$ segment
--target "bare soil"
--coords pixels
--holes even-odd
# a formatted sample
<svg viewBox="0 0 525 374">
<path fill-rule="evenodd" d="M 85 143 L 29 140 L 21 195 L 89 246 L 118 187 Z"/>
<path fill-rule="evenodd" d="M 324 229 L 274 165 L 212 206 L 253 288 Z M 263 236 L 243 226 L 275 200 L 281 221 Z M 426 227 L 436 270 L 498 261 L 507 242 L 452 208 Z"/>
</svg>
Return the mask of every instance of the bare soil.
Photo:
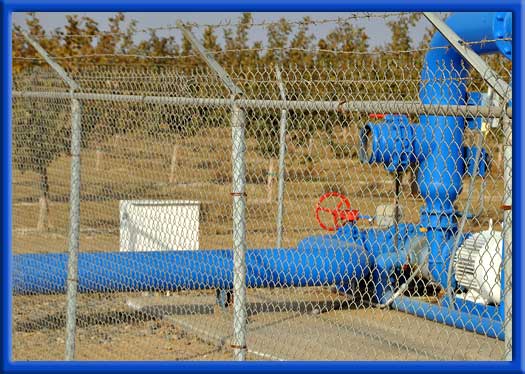
<svg viewBox="0 0 525 374">
<path fill-rule="evenodd" d="M 200 248 L 232 248 L 230 129 L 206 129 L 189 138 L 149 138 L 143 134 L 131 134 L 103 144 L 104 153 L 97 166 L 96 148 L 86 148 L 82 154 L 81 252 L 119 251 L 119 199 L 189 199 L 201 201 Z M 250 359 L 433 359 L 440 357 L 456 359 L 499 359 L 502 349 L 498 342 L 401 313 L 360 308 L 353 310 L 335 310 L 317 315 L 290 312 L 261 314 L 251 317 L 251 324 L 259 324 L 254 344 L 261 352 L 254 348 L 249 355 Z M 134 294 L 86 294 L 79 297 L 79 324 L 77 338 L 77 358 L 83 360 L 228 360 L 233 357 L 228 343 L 208 339 L 201 331 L 208 330 L 226 334 L 232 326 L 224 314 L 181 316 L 155 316 L 141 314 L 126 303 L 146 295 Z M 306 146 L 291 145 L 288 157 L 284 213 L 284 247 L 291 247 L 306 236 L 323 233 L 314 217 L 314 207 L 320 195 L 333 189 L 344 193 L 351 199 L 352 207 L 372 216 L 377 205 L 394 203 L 393 178 L 380 166 L 363 165 L 354 158 L 338 158 L 323 134 L 314 139 L 313 154 Z M 69 214 L 69 157 L 63 156 L 53 162 L 49 170 L 50 196 L 50 228 L 45 231 L 37 231 L 39 189 L 37 174 L 13 169 L 13 213 L 12 254 L 66 252 Z M 63 360 L 65 344 L 65 295 L 13 296 L 13 360 Z M 247 243 L 250 248 L 274 247 L 276 239 L 277 183 L 273 183 L 269 199 L 267 185 L 269 160 L 257 153 L 255 139 L 249 139 L 247 158 Z M 501 171 L 496 168 L 486 180 L 485 193 L 480 195 L 482 180 L 476 179 L 475 210 L 483 200 L 484 210 L 478 219 L 470 221 L 468 229 L 476 230 L 485 229 L 491 217 L 498 221 L 503 186 Z M 401 200 L 405 221 L 417 222 L 422 198 L 410 195 L 410 186 L 404 182 Z M 173 143 L 178 145 L 175 181 L 169 182 Z M 312 296 L 308 290 L 294 290 L 285 295 L 288 300 L 301 300 Z M 188 297 L 196 302 L 211 295 L 195 292 L 179 294 L 176 302 Z M 464 204 L 469 178 L 465 177 L 465 186 L 458 202 L 459 209 Z M 266 297 L 267 303 L 280 301 L 276 294 L 262 294 L 257 297 Z M 333 300 L 334 296 L 323 294 L 317 301 Z M 358 225 L 369 226 L 365 220 Z"/>
</svg>

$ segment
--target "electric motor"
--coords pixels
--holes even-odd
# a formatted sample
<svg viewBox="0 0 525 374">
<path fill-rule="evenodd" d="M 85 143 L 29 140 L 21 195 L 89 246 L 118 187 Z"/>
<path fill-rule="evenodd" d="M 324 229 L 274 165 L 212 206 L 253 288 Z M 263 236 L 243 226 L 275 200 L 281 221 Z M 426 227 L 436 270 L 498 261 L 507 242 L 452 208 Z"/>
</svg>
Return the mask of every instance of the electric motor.
<svg viewBox="0 0 525 374">
<path fill-rule="evenodd" d="M 474 302 L 484 304 L 500 304 L 501 295 L 502 244 L 502 236 L 501 232 L 491 229 L 470 235 L 458 249 L 454 258 L 455 274 L 457 283 L 467 291 L 459 296 Z"/>
</svg>

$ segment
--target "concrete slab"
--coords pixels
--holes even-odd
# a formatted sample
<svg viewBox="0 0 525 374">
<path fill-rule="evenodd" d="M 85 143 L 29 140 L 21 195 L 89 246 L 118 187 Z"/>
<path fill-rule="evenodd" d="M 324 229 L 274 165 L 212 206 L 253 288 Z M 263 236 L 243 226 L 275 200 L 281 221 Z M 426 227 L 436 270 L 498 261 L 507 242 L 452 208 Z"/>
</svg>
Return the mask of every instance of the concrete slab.
<svg viewBox="0 0 525 374">
<path fill-rule="evenodd" d="M 277 360 L 501 360 L 504 348 L 503 342 L 399 312 L 355 305 L 352 301 L 332 293 L 327 289 L 291 289 L 261 289 L 248 291 L 248 324 L 247 345 L 250 359 Z M 231 308 L 222 309 L 215 304 L 215 296 L 211 291 L 206 293 L 128 298 L 128 306 L 135 310 L 162 316 L 166 320 L 210 343 L 228 348 L 230 344 L 233 320 Z"/>
</svg>

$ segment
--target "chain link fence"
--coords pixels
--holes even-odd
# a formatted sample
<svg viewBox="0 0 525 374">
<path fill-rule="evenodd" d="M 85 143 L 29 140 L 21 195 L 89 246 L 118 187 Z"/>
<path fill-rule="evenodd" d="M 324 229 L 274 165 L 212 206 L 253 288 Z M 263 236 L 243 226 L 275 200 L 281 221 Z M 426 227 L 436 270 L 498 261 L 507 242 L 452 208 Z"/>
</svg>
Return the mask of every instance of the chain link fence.
<svg viewBox="0 0 525 374">
<path fill-rule="evenodd" d="M 228 77 L 242 94 L 234 96 L 217 73 L 203 64 L 188 70 L 162 65 L 90 64 L 82 61 L 66 71 L 79 87 L 74 92 L 45 64 L 18 72 L 13 79 L 13 355 L 15 360 L 62 360 L 66 343 L 66 288 L 70 225 L 71 136 L 72 100 L 80 103 L 81 144 L 78 291 L 75 322 L 76 360 L 225 360 L 234 359 L 265 360 L 500 360 L 509 355 L 511 340 L 503 338 L 512 315 L 502 307 L 512 284 L 501 273 L 511 259 L 510 243 L 503 248 L 502 230 L 511 182 L 511 114 L 477 72 L 438 61 L 435 76 L 421 77 L 425 55 L 438 49 L 347 54 L 344 67 L 319 62 L 304 66 L 259 65 L 248 69 L 226 67 Z M 510 81 L 511 65 L 496 57 L 489 62 L 501 78 Z M 469 92 L 468 99 L 442 96 L 456 90 Z"/>
</svg>

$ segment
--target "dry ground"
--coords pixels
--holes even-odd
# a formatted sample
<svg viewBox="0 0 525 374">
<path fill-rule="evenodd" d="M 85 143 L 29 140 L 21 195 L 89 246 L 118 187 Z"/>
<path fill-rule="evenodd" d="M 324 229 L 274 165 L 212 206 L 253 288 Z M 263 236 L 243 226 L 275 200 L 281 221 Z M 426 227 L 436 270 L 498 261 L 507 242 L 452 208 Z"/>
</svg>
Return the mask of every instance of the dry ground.
<svg viewBox="0 0 525 374">
<path fill-rule="evenodd" d="M 200 248 L 231 248 L 231 191 L 230 129 L 203 129 L 194 137 L 169 139 L 134 135 L 115 137 L 101 146 L 103 157 L 92 148 L 83 150 L 81 224 L 81 251 L 119 251 L 119 221 L 118 202 L 122 199 L 189 199 L 201 201 Z M 86 360 L 124 359 L 143 360 L 214 360 L 232 358 L 230 349 L 203 339 L 202 334 L 193 333 L 182 325 L 166 319 L 153 319 L 136 313 L 125 302 L 142 295 L 112 294 L 81 295 L 79 302 L 79 315 L 86 316 L 78 331 L 78 358 Z M 364 166 L 356 159 L 338 158 L 322 132 L 309 147 L 291 144 L 287 164 L 284 227 L 284 246 L 294 246 L 301 238 L 322 232 L 314 218 L 313 207 L 322 193 L 332 190 L 344 192 L 349 197 L 353 207 L 365 214 L 373 214 L 377 205 L 390 203 L 394 200 L 392 179 L 382 166 Z M 38 181 L 36 173 L 13 170 L 13 254 L 67 252 L 69 168 L 69 158 L 65 156 L 54 161 L 49 171 L 51 194 L 49 231 L 36 231 L 38 211 Z M 18 360 L 62 360 L 64 349 L 64 321 L 65 297 L 61 295 L 42 296 L 15 296 L 13 306 L 13 359 Z M 249 139 L 247 157 L 247 243 L 252 248 L 271 247 L 275 245 L 276 198 L 277 184 L 274 180 L 268 199 L 267 179 L 269 160 L 257 154 L 255 139 Z M 270 336 L 281 341 L 298 326 L 310 329 L 302 341 L 308 350 L 308 339 L 344 330 L 345 326 L 368 327 L 379 312 L 368 309 L 360 311 L 334 311 L 318 317 L 307 316 L 281 326 L 282 336 Z M 486 228 L 488 218 L 498 218 L 502 192 L 502 176 L 497 170 L 488 178 L 484 200 L 485 211 L 479 220 L 471 223 L 472 229 Z M 416 222 L 422 199 L 410 195 L 408 186 L 404 184 L 401 201 L 406 221 Z M 494 341 L 484 342 L 477 340 L 478 353 L 458 359 L 493 359 L 498 351 Z M 397 313 L 394 318 L 408 329 L 421 328 L 425 334 L 436 334 L 428 325 L 420 325 L 407 315 Z M 388 356 L 409 359 L 430 357 L 425 353 L 403 353 L 408 349 L 390 345 Z M 174 143 L 178 145 L 175 179 L 170 183 L 170 169 Z M 192 323 L 203 326 L 215 322 L 204 317 L 192 317 Z M 380 348 L 376 348 L 370 359 L 383 359 Z M 475 206 L 478 202 L 481 180 L 476 180 Z M 390 324 L 395 332 L 394 325 L 385 314 L 380 314 L 382 323 Z M 466 195 L 466 186 L 457 205 L 462 206 Z M 303 291 L 297 290 L 293 297 L 304 298 Z M 301 355 L 291 353 L 285 357 L 296 358 Z M 346 357 L 339 353 L 334 356 L 342 360 Z M 367 340 L 362 337 L 357 340 L 366 345 Z M 323 318 L 322 325 L 314 318 Z M 449 336 L 456 334 L 452 328 Z M 298 335 L 292 339 L 297 344 Z M 252 359 L 262 359 L 252 354 Z M 352 339 L 352 333 L 344 338 Z M 274 313 L 269 318 L 278 318 Z"/>
</svg>

